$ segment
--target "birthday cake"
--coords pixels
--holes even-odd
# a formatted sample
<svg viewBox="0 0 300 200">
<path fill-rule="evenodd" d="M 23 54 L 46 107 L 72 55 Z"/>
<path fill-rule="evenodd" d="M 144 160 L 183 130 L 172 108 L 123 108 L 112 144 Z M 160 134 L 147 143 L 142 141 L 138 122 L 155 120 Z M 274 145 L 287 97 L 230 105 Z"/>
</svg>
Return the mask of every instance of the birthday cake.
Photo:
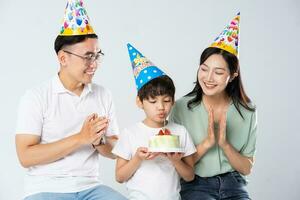
<svg viewBox="0 0 300 200">
<path fill-rule="evenodd" d="M 168 129 L 163 129 L 165 130 L 160 130 L 158 134 L 150 138 L 148 147 L 150 152 L 182 152 L 182 150 L 180 147 L 180 140 L 178 135 L 172 135 Z"/>
</svg>

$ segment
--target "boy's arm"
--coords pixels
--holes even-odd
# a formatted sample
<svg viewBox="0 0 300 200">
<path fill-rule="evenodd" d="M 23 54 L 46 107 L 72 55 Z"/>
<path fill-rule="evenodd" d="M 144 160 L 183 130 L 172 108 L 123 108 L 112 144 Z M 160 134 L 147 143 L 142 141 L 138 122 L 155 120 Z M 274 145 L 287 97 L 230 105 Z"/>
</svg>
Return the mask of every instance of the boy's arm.
<svg viewBox="0 0 300 200">
<path fill-rule="evenodd" d="M 116 181 L 120 183 L 122 183 L 128 181 L 139 167 L 140 165 L 142 160 L 141 160 L 135 156 L 130 160 L 126 160 L 120 157 L 117 157 L 116 168 Z"/>
<path fill-rule="evenodd" d="M 190 155 L 182 158 L 183 153 L 167 153 L 167 156 L 169 159 L 173 164 L 177 172 L 184 180 L 188 182 L 193 180 L 194 178 L 194 167 L 193 155 Z"/>
<path fill-rule="evenodd" d="M 126 160 L 120 157 L 117 157 L 116 170 L 116 178 L 117 182 L 122 183 L 128 181 L 133 175 L 140 166 L 143 160 L 147 160 L 152 159 L 158 154 L 155 154 L 148 152 L 148 149 L 144 147 L 139 147 L 136 152 L 134 156 L 130 159 L 132 160 Z"/>
</svg>

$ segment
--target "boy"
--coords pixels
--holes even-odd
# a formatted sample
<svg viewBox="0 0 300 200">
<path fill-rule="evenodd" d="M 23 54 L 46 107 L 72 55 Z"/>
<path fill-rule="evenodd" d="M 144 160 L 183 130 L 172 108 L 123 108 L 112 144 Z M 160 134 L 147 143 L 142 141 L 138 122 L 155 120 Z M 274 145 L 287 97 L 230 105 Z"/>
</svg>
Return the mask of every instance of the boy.
<svg viewBox="0 0 300 200">
<path fill-rule="evenodd" d="M 118 156 L 116 167 L 116 180 L 121 183 L 126 181 L 129 192 L 129 199 L 146 200 L 180 200 L 180 185 L 179 181 L 180 177 L 187 181 L 191 181 L 194 179 L 192 154 L 195 152 L 195 148 L 189 135 L 184 127 L 170 122 L 165 122 L 174 102 L 174 97 L 175 89 L 173 81 L 132 46 L 128 44 L 128 48 L 133 67 L 138 93 L 136 100 L 138 107 L 144 110 L 146 117 L 142 122 L 137 123 L 123 131 L 118 142 L 112 152 Z M 168 153 L 152 153 L 147 150 L 148 142 L 151 136 L 157 135 L 161 129 L 167 129 L 171 131 L 171 134 L 179 135 L 181 147 L 183 148 L 183 153 L 178 152 Z"/>
</svg>

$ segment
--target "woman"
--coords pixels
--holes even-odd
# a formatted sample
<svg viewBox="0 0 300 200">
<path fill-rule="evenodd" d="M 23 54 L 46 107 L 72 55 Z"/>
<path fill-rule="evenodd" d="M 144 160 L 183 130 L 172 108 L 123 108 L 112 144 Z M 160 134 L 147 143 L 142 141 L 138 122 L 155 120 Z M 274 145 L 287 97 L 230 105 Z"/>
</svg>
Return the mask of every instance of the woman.
<svg viewBox="0 0 300 200">
<path fill-rule="evenodd" d="M 185 126 L 189 132 L 197 148 L 194 158 L 195 164 L 194 168 L 195 174 L 195 179 L 190 182 L 182 181 L 181 195 L 183 200 L 229 199 L 231 200 L 240 199 L 250 199 L 245 187 L 246 183 L 244 176 L 250 174 L 254 159 L 254 155 L 256 147 L 256 113 L 255 108 L 246 94 L 244 90 L 240 74 L 239 63 L 237 56 L 237 41 L 229 43 L 221 34 L 212 45 L 203 51 L 200 60 L 200 65 L 198 71 L 196 85 L 192 91 L 177 101 L 171 113 L 170 119 Z M 239 15 L 234 18 L 235 22 L 239 22 Z M 228 28 L 239 29 L 229 26 L 225 28 Z"/>
</svg>

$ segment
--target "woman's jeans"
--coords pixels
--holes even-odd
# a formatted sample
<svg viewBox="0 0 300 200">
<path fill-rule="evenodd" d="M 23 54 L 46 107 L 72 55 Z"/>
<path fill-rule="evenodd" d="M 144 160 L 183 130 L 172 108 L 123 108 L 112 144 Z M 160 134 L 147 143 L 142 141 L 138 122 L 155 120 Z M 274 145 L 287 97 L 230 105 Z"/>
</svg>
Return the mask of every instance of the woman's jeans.
<svg viewBox="0 0 300 200">
<path fill-rule="evenodd" d="M 180 195 L 181 193 L 182 200 L 236 200 L 250 200 L 249 196 L 245 188 L 246 184 L 245 180 L 238 172 L 234 171 L 235 172 L 230 172 L 223 174 L 218 175 L 211 177 L 203 178 L 196 175 L 194 180 L 190 182 L 186 182 L 181 179 L 181 190 Z"/>
<path fill-rule="evenodd" d="M 72 193 L 40 193 L 30 196 L 26 197 L 25 200 L 127 200 L 127 198 L 126 198 L 119 193 L 108 187 L 104 185 L 100 185 L 83 191 Z"/>
</svg>

